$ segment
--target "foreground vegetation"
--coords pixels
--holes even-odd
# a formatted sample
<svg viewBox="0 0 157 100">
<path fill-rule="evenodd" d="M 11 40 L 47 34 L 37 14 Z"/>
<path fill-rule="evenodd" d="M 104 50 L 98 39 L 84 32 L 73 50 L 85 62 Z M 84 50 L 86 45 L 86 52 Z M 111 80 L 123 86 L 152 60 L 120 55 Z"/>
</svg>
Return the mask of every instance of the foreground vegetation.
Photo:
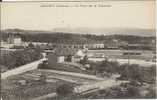
<svg viewBox="0 0 157 100">
<path fill-rule="evenodd" d="M 5 99 L 3 100 L 28 100 L 31 98 L 37 97 L 43 95 L 56 92 L 57 94 L 56 96 L 52 98 L 48 98 L 47 100 L 71 100 L 83 98 L 84 99 L 115 99 L 120 98 L 118 99 L 137 98 L 150 98 L 148 99 L 156 98 L 155 80 L 156 74 L 155 66 L 153 66 L 149 67 L 149 70 L 143 70 L 143 67 L 142 67 L 138 65 L 119 65 L 118 62 L 111 62 L 107 60 L 105 60 L 101 62 L 91 62 L 89 61 L 85 63 L 89 63 L 91 67 L 86 70 L 91 71 L 96 71 L 97 76 L 99 73 L 100 77 L 106 76 L 104 77 L 109 77 L 115 74 L 120 74 L 120 77 L 116 79 L 119 80 L 127 80 L 131 81 L 129 83 L 121 84 L 120 86 L 116 86 L 108 89 L 95 91 L 87 94 L 75 94 L 73 90 L 76 85 L 68 83 L 63 81 L 53 82 L 46 82 L 45 78 L 41 73 L 41 77 L 37 80 L 25 78 L 24 79 L 22 75 L 18 76 L 14 76 L 14 78 L 6 79 L 2 84 L 3 88 L 2 89 L 2 94 Z M 21 82 L 21 80 L 26 80 L 26 82 Z M 45 63 L 45 67 L 47 65 L 46 61 Z"/>
<path fill-rule="evenodd" d="M 31 62 L 39 59 L 43 57 L 42 56 L 40 48 L 30 47 L 32 46 L 25 48 L 11 52 L 9 52 L 6 54 L 2 54 L 0 58 L 0 65 L 4 67 L 3 68 L 9 69 L 13 69 L 20 66 Z"/>
<path fill-rule="evenodd" d="M 86 69 L 87 70 L 82 70 L 71 65 L 66 65 L 62 64 L 52 65 L 48 64 L 46 61 L 40 64 L 39 64 L 38 68 L 45 69 L 50 69 L 66 71 L 73 72 L 89 74 L 93 74 L 98 75 L 102 77 L 105 76 L 109 77 L 113 75 L 114 74 L 118 74 L 121 76 L 116 79 L 123 80 L 134 80 L 140 82 L 142 85 L 144 82 L 149 83 L 155 83 L 156 73 L 156 66 L 151 65 L 153 66 L 144 67 L 136 64 L 132 64 L 128 65 L 129 64 L 124 64 L 120 65 L 118 62 L 114 61 L 110 61 L 106 60 L 99 62 L 95 62 L 89 61 L 86 59 L 85 59 L 82 61 L 79 62 L 83 65 L 81 66 L 86 68 Z M 90 67 L 87 68 L 86 67 L 87 63 Z"/>
<path fill-rule="evenodd" d="M 29 72 L 23 74 L 10 77 L 7 79 L 3 80 L 2 84 L 1 82 L 2 89 L 1 87 L 1 92 L 3 100 L 32 100 L 30 99 L 35 98 L 41 96 L 46 95 L 50 93 L 55 93 L 57 89 L 57 87 L 59 87 L 63 84 L 75 85 L 75 84 L 60 80 L 56 79 L 50 79 L 55 81 L 53 82 L 47 82 L 45 78 L 44 80 L 42 74 L 41 77 L 37 78 L 37 80 L 31 77 L 27 78 L 25 74 L 28 74 Z"/>
<path fill-rule="evenodd" d="M 118 62 L 105 60 L 100 62 L 92 62 L 85 59 L 86 60 L 79 62 L 82 64 L 89 64 L 91 68 L 87 68 L 86 71 L 83 73 L 88 74 L 94 74 L 100 77 L 111 77 L 116 74 L 117 74 L 120 76 L 115 79 L 118 80 L 127 80 L 131 82 L 123 84 L 122 84 L 119 86 L 113 87 L 109 89 L 105 90 L 96 91 L 93 93 L 88 94 L 84 95 L 78 95 L 71 93 L 67 100 L 73 98 L 83 98 L 102 99 L 109 99 L 114 98 L 112 99 L 119 98 L 126 98 L 124 99 L 131 98 L 150 98 L 148 99 L 156 98 L 156 90 L 155 92 L 156 84 L 156 66 L 151 66 L 145 67 L 135 64 L 129 64 L 131 65 L 126 64 L 120 65 Z M 40 68 L 60 70 L 65 69 L 65 72 L 67 68 L 69 70 L 67 71 L 82 73 L 80 70 L 75 70 L 71 68 L 68 68 L 68 66 L 65 67 L 62 65 L 55 67 L 46 63 L 42 64 L 40 64 Z M 58 100 L 62 100 L 61 97 L 60 99 L 56 99 Z M 72 90 L 68 90 L 66 91 L 70 91 Z M 90 73 L 85 73 L 86 72 L 88 72 Z M 62 99 L 64 100 L 66 98 Z"/>
</svg>

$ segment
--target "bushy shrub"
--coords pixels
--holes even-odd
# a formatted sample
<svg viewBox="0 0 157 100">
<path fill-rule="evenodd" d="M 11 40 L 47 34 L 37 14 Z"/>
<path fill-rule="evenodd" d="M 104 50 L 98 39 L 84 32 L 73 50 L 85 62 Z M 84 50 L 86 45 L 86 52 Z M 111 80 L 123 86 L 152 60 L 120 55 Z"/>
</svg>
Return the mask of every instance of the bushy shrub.
<svg viewBox="0 0 157 100">
<path fill-rule="evenodd" d="M 157 93 L 156 95 L 156 89 L 154 89 L 150 88 L 148 93 L 146 94 L 145 98 L 151 99 L 155 99 L 157 96 L 156 97 Z"/>
<path fill-rule="evenodd" d="M 38 69 L 49 69 L 49 66 L 47 61 L 44 61 L 38 65 Z"/>
<path fill-rule="evenodd" d="M 84 65 L 88 63 L 89 61 L 88 62 L 88 57 L 86 56 L 85 55 L 81 61 L 80 59 L 80 64 Z"/>
<path fill-rule="evenodd" d="M 96 70 L 100 73 L 107 72 L 108 73 L 112 73 L 110 74 L 114 73 L 118 73 L 119 67 L 119 63 L 117 62 L 105 60 L 103 61 L 102 61 L 100 65 L 96 67 L 98 68 Z"/>
<path fill-rule="evenodd" d="M 73 94 L 74 87 L 71 85 L 67 84 L 63 84 L 59 86 L 56 88 L 56 90 L 57 94 L 61 96 L 66 96 L 72 94 Z"/>
<path fill-rule="evenodd" d="M 120 66 L 120 72 L 118 72 L 122 75 L 121 76 L 119 79 L 134 80 L 140 82 L 142 85 L 143 83 L 144 82 L 151 83 L 155 83 L 156 73 L 155 66 L 147 67 L 143 67 L 139 65 L 135 64 L 127 65 L 128 64 L 124 64 Z"/>
</svg>

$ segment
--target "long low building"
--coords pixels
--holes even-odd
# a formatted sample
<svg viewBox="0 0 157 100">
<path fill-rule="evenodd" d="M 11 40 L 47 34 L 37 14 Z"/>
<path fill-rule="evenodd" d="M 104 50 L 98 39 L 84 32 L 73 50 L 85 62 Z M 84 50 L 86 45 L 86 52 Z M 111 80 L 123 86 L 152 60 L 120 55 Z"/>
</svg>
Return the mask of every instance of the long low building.
<svg viewBox="0 0 157 100">
<path fill-rule="evenodd" d="M 127 58 L 132 59 L 137 59 L 148 60 L 152 60 L 156 58 L 156 53 L 152 52 L 154 51 L 146 50 L 89 50 L 88 49 L 87 54 L 89 57 L 94 57 L 92 58 L 97 57 L 99 57 L 97 58 L 102 57 L 114 58 L 117 59 L 115 58 L 120 59 L 129 59 Z"/>
<path fill-rule="evenodd" d="M 104 49 L 104 43 L 101 41 L 93 41 L 89 42 L 85 41 L 73 41 L 67 40 L 69 41 L 61 41 L 54 43 L 52 43 L 48 44 L 54 48 L 63 48 L 78 49 L 86 49 L 84 48 L 93 49 Z"/>
</svg>

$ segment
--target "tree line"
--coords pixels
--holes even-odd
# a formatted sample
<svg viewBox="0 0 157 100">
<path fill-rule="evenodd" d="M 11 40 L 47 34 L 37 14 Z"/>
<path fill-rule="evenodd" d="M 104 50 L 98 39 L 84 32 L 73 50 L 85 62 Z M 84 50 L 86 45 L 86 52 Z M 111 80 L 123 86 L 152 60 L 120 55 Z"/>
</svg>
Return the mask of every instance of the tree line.
<svg viewBox="0 0 157 100">
<path fill-rule="evenodd" d="M 22 39 L 23 41 L 28 42 L 51 42 L 49 43 L 54 42 L 58 42 L 58 40 L 65 41 L 69 40 L 75 42 L 75 41 L 78 42 L 85 42 L 102 41 L 110 41 L 114 39 L 121 41 L 125 41 L 125 42 L 133 44 L 134 43 L 145 43 L 149 44 L 152 40 L 153 39 L 155 39 L 155 37 L 144 37 L 140 36 L 126 35 L 106 35 L 108 36 L 101 35 L 85 34 L 81 34 L 67 33 L 57 32 L 54 32 L 50 33 L 34 33 L 36 34 L 30 33 L 21 34 L 19 33 L 13 33 L 19 35 Z M 3 40 L 6 40 L 9 36 L 9 34 L 14 34 L 12 33 L 8 33 L 2 32 L 1 36 Z M 133 40 L 135 41 L 132 41 Z"/>
</svg>

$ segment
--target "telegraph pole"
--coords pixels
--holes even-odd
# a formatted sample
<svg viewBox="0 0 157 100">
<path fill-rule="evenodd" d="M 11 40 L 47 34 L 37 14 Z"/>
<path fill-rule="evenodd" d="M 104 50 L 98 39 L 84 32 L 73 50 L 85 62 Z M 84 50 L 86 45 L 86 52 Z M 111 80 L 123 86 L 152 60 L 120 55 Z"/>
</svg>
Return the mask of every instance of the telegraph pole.
<svg viewBox="0 0 157 100">
<path fill-rule="evenodd" d="M 130 64 L 130 55 L 128 51 L 128 55 L 127 53 L 128 57 L 127 56 L 128 59 L 128 68 Z M 129 51 L 129 45 L 127 45 L 127 50 Z"/>
</svg>

